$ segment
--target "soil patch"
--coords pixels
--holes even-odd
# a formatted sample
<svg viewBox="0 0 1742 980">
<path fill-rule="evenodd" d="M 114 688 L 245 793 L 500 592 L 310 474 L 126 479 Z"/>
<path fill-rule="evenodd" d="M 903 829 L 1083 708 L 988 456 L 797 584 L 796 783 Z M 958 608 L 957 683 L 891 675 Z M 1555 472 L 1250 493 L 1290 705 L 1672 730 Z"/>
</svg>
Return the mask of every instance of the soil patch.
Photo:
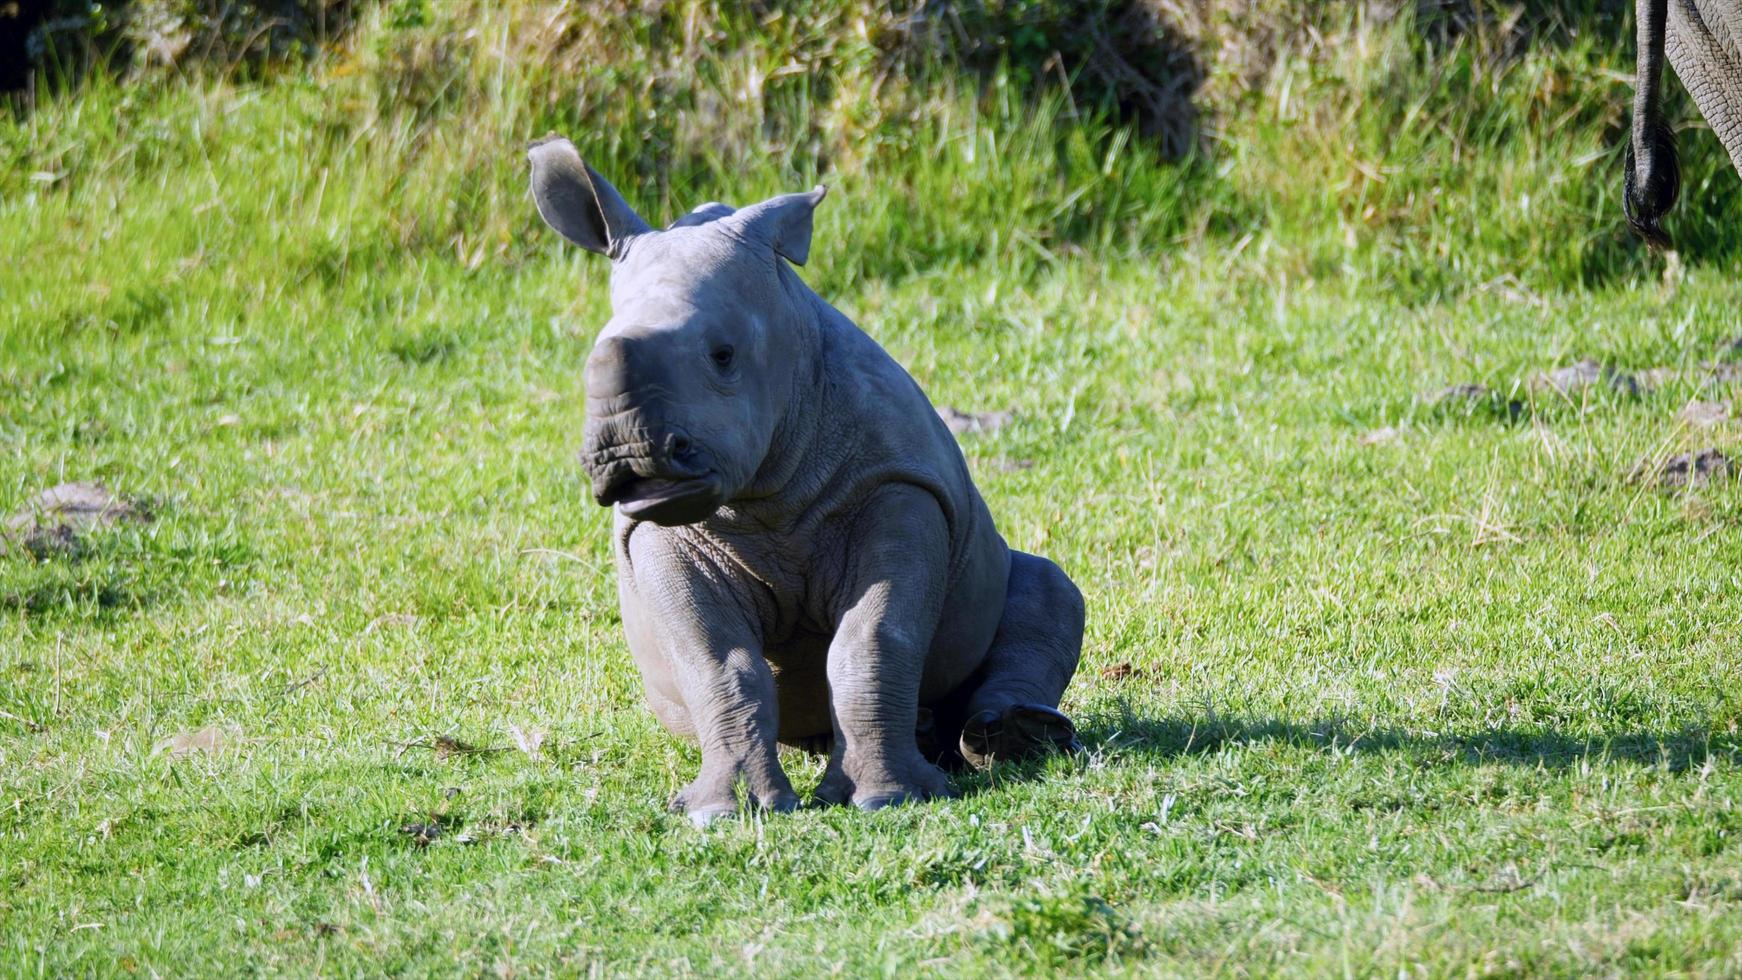
<svg viewBox="0 0 1742 980">
<path fill-rule="evenodd" d="M 83 548 L 82 538 L 90 532 L 124 522 L 143 523 L 152 519 L 149 511 L 135 501 L 111 492 L 100 483 L 62 483 L 42 492 L 28 505 L 10 517 L 0 529 L 0 556 L 16 551 L 41 559 L 58 555 L 77 555 Z"/>
<path fill-rule="evenodd" d="M 948 406 L 938 406 L 936 412 L 955 436 L 989 434 L 994 433 L 1014 420 L 1014 411 L 1004 410 L 980 413 L 968 412 Z"/>
<path fill-rule="evenodd" d="M 1694 452 L 1675 455 L 1660 462 L 1645 461 L 1636 466 L 1631 475 L 1635 481 L 1652 482 L 1661 487 L 1673 489 L 1696 488 L 1727 479 L 1735 475 L 1736 463 L 1715 447 Z"/>
</svg>

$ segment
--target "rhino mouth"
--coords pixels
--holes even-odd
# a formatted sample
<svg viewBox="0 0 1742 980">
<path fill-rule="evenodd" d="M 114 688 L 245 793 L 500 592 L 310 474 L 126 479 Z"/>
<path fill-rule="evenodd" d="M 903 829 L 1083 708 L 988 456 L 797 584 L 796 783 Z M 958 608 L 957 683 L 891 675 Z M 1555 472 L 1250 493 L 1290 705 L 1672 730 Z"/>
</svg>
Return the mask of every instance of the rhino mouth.
<svg viewBox="0 0 1742 980">
<path fill-rule="evenodd" d="M 723 503 L 722 480 L 717 473 L 710 471 L 699 476 L 675 478 L 671 477 L 640 477 L 628 474 L 612 483 L 597 499 L 604 506 L 616 505 L 625 516 L 666 526 L 694 523 L 708 517 Z"/>
</svg>

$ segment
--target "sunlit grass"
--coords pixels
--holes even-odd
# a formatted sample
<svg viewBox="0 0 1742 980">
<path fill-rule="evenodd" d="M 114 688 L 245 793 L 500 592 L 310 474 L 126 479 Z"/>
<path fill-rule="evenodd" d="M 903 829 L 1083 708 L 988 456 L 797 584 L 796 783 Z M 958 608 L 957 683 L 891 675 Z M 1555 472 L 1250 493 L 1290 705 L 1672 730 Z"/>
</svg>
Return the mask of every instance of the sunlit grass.
<svg viewBox="0 0 1742 980">
<path fill-rule="evenodd" d="M 1673 494 L 1628 478 L 1638 463 L 1708 446 L 1739 451 L 1735 423 L 1702 429 L 1678 417 L 1690 399 L 1738 404 L 1699 372 L 1742 327 L 1733 183 L 1709 134 L 1687 133 L 1691 192 L 1676 220 L 1685 251 L 1673 273 L 1622 236 L 1614 192 L 1622 42 L 1587 36 L 1487 68 L 1470 47 L 1432 50 L 1403 25 L 1354 24 L 1349 58 L 1291 57 L 1223 118 L 1204 158 L 1165 164 L 1139 136 L 1044 98 L 939 74 L 881 102 L 851 96 L 876 64 L 843 33 L 839 81 L 759 103 L 787 121 L 695 116 L 659 122 L 673 165 L 645 170 L 646 106 L 592 102 L 644 69 L 645 38 L 614 48 L 614 83 L 536 60 L 539 21 L 454 6 L 476 32 L 368 27 L 304 78 L 90 86 L 0 126 L 0 494 L 5 513 L 60 480 L 95 480 L 153 503 L 154 522 L 92 535 L 79 558 L 0 558 L 0 973 L 374 972 L 1005 973 L 1054 969 L 1149 973 L 1737 972 L 1742 969 L 1741 704 L 1742 498 L 1734 482 Z M 605 268 L 544 232 L 524 194 L 522 145 L 551 127 L 565 131 L 652 216 L 829 181 L 807 278 L 889 348 L 940 404 L 1017 413 L 1010 427 L 964 443 L 978 481 L 1011 544 L 1058 559 L 1091 605 L 1084 665 L 1066 700 L 1091 746 L 1085 758 L 965 777 L 963 800 L 880 812 L 816 811 L 695 831 L 663 808 L 698 760 L 644 709 L 617 618 L 604 512 L 589 503 L 578 471 L 580 364 L 606 309 Z M 1533 390 L 1533 375 L 1590 356 L 1628 371 L 1674 366 L 1681 374 L 1642 394 Z M 695 67 L 727 91 L 815 41 L 793 26 Z M 1432 392 L 1467 381 L 1495 392 L 1470 406 L 1432 404 Z M 218 749 L 176 757 L 174 736 L 207 729 Z M 803 793 L 822 766 L 796 754 L 786 764 Z M 791 135 L 807 119 L 829 154 Z"/>
</svg>

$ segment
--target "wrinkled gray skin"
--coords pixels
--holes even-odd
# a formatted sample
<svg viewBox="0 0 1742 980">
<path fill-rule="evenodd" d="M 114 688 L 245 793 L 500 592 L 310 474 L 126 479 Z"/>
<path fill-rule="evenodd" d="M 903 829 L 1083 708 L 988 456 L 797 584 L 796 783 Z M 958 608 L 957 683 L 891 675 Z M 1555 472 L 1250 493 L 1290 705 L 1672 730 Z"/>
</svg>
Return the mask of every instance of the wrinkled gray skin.
<svg viewBox="0 0 1742 980">
<path fill-rule="evenodd" d="M 1742 0 L 1638 0 L 1636 87 L 1632 129 L 1625 174 L 1624 201 L 1627 217 L 1634 230 L 1658 247 L 1669 246 L 1660 218 L 1672 208 L 1679 191 L 1680 177 L 1673 134 L 1663 120 L 1661 108 L 1662 70 L 1666 55 L 1709 126 L 1725 146 L 1738 173 L 1742 176 Z"/>
<path fill-rule="evenodd" d="M 785 811 L 800 803 L 777 758 L 777 740 L 831 752 L 815 801 L 875 807 L 954 794 L 937 761 L 981 764 L 1075 745 L 1074 729 L 1056 707 L 1077 665 L 1084 623 L 1082 596 L 1056 564 L 1008 549 L 972 482 L 960 449 L 917 385 L 874 341 L 809 289 L 788 265 L 808 258 L 813 214 L 824 190 L 780 196 L 740 211 L 709 203 L 662 230 L 652 230 L 563 138 L 547 138 L 530 149 L 533 193 L 540 213 L 565 239 L 611 258 L 611 316 L 588 359 L 583 459 L 598 503 L 617 507 L 614 531 L 622 620 L 652 708 L 665 728 L 700 742 L 702 770 L 672 803 L 700 824 L 738 810 L 741 784 L 751 805 Z"/>
</svg>

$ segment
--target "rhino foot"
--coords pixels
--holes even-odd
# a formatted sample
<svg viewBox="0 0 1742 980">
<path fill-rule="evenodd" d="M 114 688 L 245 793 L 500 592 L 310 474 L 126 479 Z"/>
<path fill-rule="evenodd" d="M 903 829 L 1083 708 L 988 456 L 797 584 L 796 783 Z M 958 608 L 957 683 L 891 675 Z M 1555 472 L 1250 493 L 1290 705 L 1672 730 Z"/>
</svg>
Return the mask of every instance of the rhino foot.
<svg viewBox="0 0 1742 980">
<path fill-rule="evenodd" d="M 960 740 L 960 752 L 968 762 L 978 768 L 988 768 L 996 761 L 1011 761 L 1035 757 L 1051 752 L 1076 753 L 1082 750 L 1074 725 L 1068 716 L 1052 708 L 1037 704 L 1015 704 L 1000 711 L 988 710 L 975 715 L 965 723 Z"/>
<path fill-rule="evenodd" d="M 851 803 L 860 810 L 868 812 L 902 804 L 926 802 L 931 800 L 956 798 L 960 794 L 939 771 L 937 780 L 927 780 L 909 785 L 869 790 L 855 790 L 850 799 Z"/>
<path fill-rule="evenodd" d="M 812 806 L 823 806 L 851 804 L 865 811 L 879 810 L 889 806 L 939 799 L 954 798 L 959 794 L 942 770 L 922 759 L 916 759 L 900 773 L 867 774 L 870 778 L 858 780 L 849 777 L 843 767 L 832 763 L 812 797 Z"/>
<path fill-rule="evenodd" d="M 671 812 L 685 814 L 696 827 L 705 827 L 721 819 L 735 816 L 747 807 L 739 803 L 730 783 L 723 787 L 717 782 L 699 779 L 678 793 L 670 802 Z M 791 790 L 771 786 L 760 789 L 751 785 L 747 794 L 748 808 L 766 812 L 790 812 L 797 809 L 800 801 Z"/>
</svg>

